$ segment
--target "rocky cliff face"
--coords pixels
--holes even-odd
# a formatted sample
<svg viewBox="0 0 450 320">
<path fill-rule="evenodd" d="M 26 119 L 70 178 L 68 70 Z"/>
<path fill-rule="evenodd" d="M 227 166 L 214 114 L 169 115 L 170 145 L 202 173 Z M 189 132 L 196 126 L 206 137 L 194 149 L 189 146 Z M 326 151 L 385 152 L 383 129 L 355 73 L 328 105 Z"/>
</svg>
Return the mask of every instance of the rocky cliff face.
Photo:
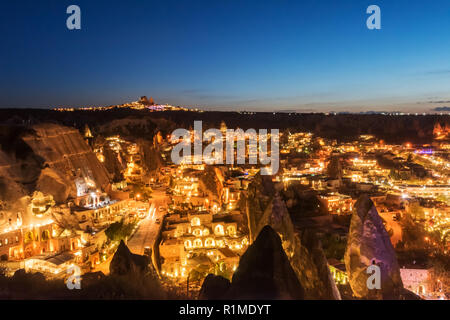
<svg viewBox="0 0 450 320">
<path fill-rule="evenodd" d="M 63 176 L 71 180 L 73 176 L 78 175 L 92 179 L 96 184 L 97 187 L 106 188 L 110 181 L 106 170 L 80 135 L 78 130 L 58 125 L 46 124 L 41 124 L 33 127 L 36 132 L 35 135 L 25 136 L 23 139 L 40 158 L 44 159 L 44 167 L 48 167 Z"/>
<path fill-rule="evenodd" d="M 247 193 L 245 199 L 243 197 L 241 211 L 245 213 L 248 221 L 248 225 L 251 241 L 255 240 L 261 228 L 259 223 L 269 205 L 270 204 L 275 193 L 275 187 L 269 176 L 264 176 L 257 174 L 252 182 L 248 187 Z"/>
<path fill-rule="evenodd" d="M 345 263 L 351 287 L 354 294 L 357 298 L 376 299 L 399 299 L 402 291 L 403 287 L 396 255 L 389 236 L 377 211 L 372 201 L 367 195 L 363 195 L 358 200 L 355 205 L 350 227 L 348 238 L 347 248 L 345 254 Z M 381 272 L 381 290 L 374 289 L 369 290 L 367 284 L 367 280 L 370 275 L 366 273 L 367 267 L 373 264 L 379 265 Z"/>
<path fill-rule="evenodd" d="M 199 182 L 199 188 L 201 192 L 218 201 L 221 202 L 221 200 L 223 189 L 223 185 L 224 179 L 223 174 L 220 168 L 211 166 L 207 166 L 204 172 L 200 175 Z"/>
<path fill-rule="evenodd" d="M 267 225 L 271 226 L 280 236 L 282 240 L 283 247 L 285 250 L 288 257 L 291 258 L 294 253 L 294 249 L 296 241 L 294 232 L 294 228 L 287 210 L 285 203 L 278 194 L 275 194 L 273 198 L 272 198 L 263 214 L 256 223 L 256 232 L 257 234 Z"/>
<path fill-rule="evenodd" d="M 43 159 L 35 154 L 28 144 L 25 143 L 22 138 L 25 135 L 30 135 L 35 134 L 35 131 L 21 126 L 0 126 L 0 199 L 9 202 L 13 202 L 26 195 L 32 192 L 32 187 L 39 176 L 43 163 Z"/>
<path fill-rule="evenodd" d="M 49 194 L 53 196 L 54 200 L 58 203 L 63 203 L 71 196 L 76 196 L 76 188 L 73 182 L 69 179 L 71 178 L 61 174 L 57 171 L 47 167 L 42 170 L 40 174 L 35 188 L 44 194 Z"/>
<path fill-rule="evenodd" d="M 0 196 L 5 200 L 13 202 L 24 196 L 29 195 L 36 190 L 52 195 L 57 203 L 65 202 L 69 196 L 76 196 L 76 188 L 74 180 L 78 177 L 86 177 L 95 183 L 97 188 L 106 188 L 109 183 L 108 173 L 76 129 L 54 124 L 39 124 L 27 129 L 23 127 L 19 129 L 11 127 L 3 128 L 0 155 L 0 191 Z"/>
<path fill-rule="evenodd" d="M 161 158 L 161 154 L 154 145 L 150 142 L 146 140 L 139 140 L 138 143 L 140 146 L 142 161 L 143 159 L 142 164 L 146 170 L 148 172 L 152 172 L 156 171 L 160 169 L 163 163 L 163 159 Z"/>
<path fill-rule="evenodd" d="M 103 149 L 104 161 L 104 165 L 107 170 L 112 178 L 113 181 L 120 181 L 124 179 L 123 172 L 127 167 L 126 162 L 122 157 L 121 153 L 117 153 L 113 150 L 107 145 L 105 144 Z"/>
</svg>

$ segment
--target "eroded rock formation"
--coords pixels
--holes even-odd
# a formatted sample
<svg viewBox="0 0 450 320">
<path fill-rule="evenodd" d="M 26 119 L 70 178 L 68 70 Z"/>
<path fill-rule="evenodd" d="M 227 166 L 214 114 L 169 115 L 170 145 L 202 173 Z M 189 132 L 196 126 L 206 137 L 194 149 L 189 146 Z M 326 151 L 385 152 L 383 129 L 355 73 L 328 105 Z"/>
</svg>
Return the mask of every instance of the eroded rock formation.
<svg viewBox="0 0 450 320">
<path fill-rule="evenodd" d="M 64 203 L 70 196 L 74 197 L 77 195 L 76 190 L 76 185 L 65 176 L 52 169 L 48 168 L 44 168 L 41 172 L 36 185 L 36 189 L 40 191 L 44 194 L 48 194 L 52 195 L 56 203 Z"/>
<path fill-rule="evenodd" d="M 394 249 L 391 243 L 390 238 L 376 209 L 372 201 L 367 195 L 363 195 L 358 200 L 355 205 L 352 217 L 348 238 L 347 248 L 345 254 L 345 263 L 351 287 L 354 294 L 357 298 L 376 299 L 399 299 L 403 288 L 399 267 Z M 381 290 L 374 289 L 369 290 L 367 284 L 367 279 L 371 275 L 367 273 L 367 267 L 373 264 L 380 266 L 381 276 Z"/>
<path fill-rule="evenodd" d="M 96 183 L 97 187 L 106 188 L 110 181 L 106 170 L 83 139 L 78 130 L 58 125 L 50 124 L 41 124 L 32 127 L 37 134 L 24 136 L 23 140 L 29 145 L 35 154 L 44 160 L 44 168 L 48 167 L 64 177 L 72 179 L 76 175 L 84 177 L 88 177 Z"/>
<path fill-rule="evenodd" d="M 113 181 L 120 181 L 124 179 L 123 172 L 127 167 L 126 162 L 122 157 L 121 153 L 117 153 L 113 150 L 107 145 L 105 144 L 103 149 L 104 161 L 104 165 L 107 170 L 112 178 Z"/>
<path fill-rule="evenodd" d="M 122 239 L 118 248 L 111 261 L 110 266 L 110 275 L 118 275 L 141 274 L 145 274 L 151 271 L 150 266 L 149 268 L 150 260 L 148 256 L 143 256 L 132 253 L 125 244 Z"/>
<path fill-rule="evenodd" d="M 264 215 L 264 213 L 271 202 L 275 194 L 275 189 L 274 185 L 269 176 L 264 176 L 257 174 L 254 178 L 252 182 L 248 187 L 247 193 L 246 197 L 242 200 L 243 207 L 241 209 L 245 214 L 247 218 L 251 241 L 255 240 L 261 228 L 258 229 L 260 221 Z"/>
<path fill-rule="evenodd" d="M 211 166 L 207 166 L 204 171 L 199 178 L 199 188 L 202 193 L 206 194 L 210 198 L 216 199 L 219 203 L 221 200 L 223 189 L 224 176 L 222 172 L 219 168 Z"/>
<path fill-rule="evenodd" d="M 0 154 L 0 191 L 5 190 L 0 195 L 5 200 L 13 202 L 36 191 L 52 195 L 57 203 L 64 203 L 69 196 L 76 196 L 75 178 L 80 177 L 87 178 L 95 182 L 97 188 L 106 188 L 109 184 L 109 177 L 105 168 L 98 160 L 95 155 L 76 129 L 54 124 L 39 124 L 29 128 L 23 127 L 3 127 L 4 135 L 0 143 L 1 147 Z"/>
<path fill-rule="evenodd" d="M 257 175 L 252 183 L 249 187 L 249 191 L 245 200 L 244 210 L 246 211 L 251 236 L 257 234 L 267 225 L 271 226 L 278 234 L 282 240 L 282 245 L 284 249 L 292 267 L 296 274 L 305 292 L 305 299 L 340 299 L 340 294 L 330 274 L 326 258 L 319 242 L 314 233 L 306 232 L 299 233 L 294 230 L 294 226 L 284 200 L 279 195 L 275 186 L 269 177 Z"/>
<path fill-rule="evenodd" d="M 161 158 L 161 154 L 153 145 L 153 144 L 148 141 L 143 140 L 139 140 L 138 143 L 140 146 L 141 155 L 142 159 L 142 164 L 148 173 L 149 172 L 154 172 L 160 169 L 161 165 L 162 167 L 163 159 Z"/>
<path fill-rule="evenodd" d="M 240 259 L 239 265 L 232 279 L 232 284 L 227 296 L 232 299 L 304 299 L 304 290 L 297 277 L 282 246 L 281 240 L 277 233 L 269 226 L 265 226 L 261 231 L 254 243 L 250 246 Z"/>
<path fill-rule="evenodd" d="M 213 274 L 209 274 L 204 280 L 200 291 L 198 299 L 203 300 L 218 300 L 223 298 L 225 293 L 230 289 L 231 284 L 229 280 L 221 276 L 218 276 Z"/>
<path fill-rule="evenodd" d="M 291 259 L 291 264 L 297 275 L 305 290 L 305 299 L 316 300 L 320 299 L 325 300 L 340 300 L 341 296 L 333 279 L 329 270 L 326 257 L 319 241 L 314 233 L 309 231 L 303 231 L 296 235 L 294 251 L 293 255 Z"/>
</svg>

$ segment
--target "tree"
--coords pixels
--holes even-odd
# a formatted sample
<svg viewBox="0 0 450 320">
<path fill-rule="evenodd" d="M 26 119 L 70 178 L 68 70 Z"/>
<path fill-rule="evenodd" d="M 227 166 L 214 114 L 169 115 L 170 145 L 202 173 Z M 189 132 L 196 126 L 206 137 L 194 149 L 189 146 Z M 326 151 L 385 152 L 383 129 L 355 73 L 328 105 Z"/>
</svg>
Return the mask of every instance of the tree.
<svg viewBox="0 0 450 320">
<path fill-rule="evenodd" d="M 223 262 L 216 262 L 211 268 L 209 272 L 210 273 L 212 273 L 218 276 L 221 276 L 229 280 L 231 280 L 233 273 L 233 271 L 229 269 L 225 263 Z"/>
<path fill-rule="evenodd" d="M 425 239 L 427 238 L 427 234 L 423 226 L 417 223 L 409 216 L 405 216 L 401 221 L 403 240 L 405 248 L 426 248 L 427 244 Z"/>
<path fill-rule="evenodd" d="M 390 173 L 389 175 L 392 179 L 397 180 L 401 180 L 402 178 L 398 171 L 396 169 L 392 168 L 390 169 Z"/>
<path fill-rule="evenodd" d="M 439 285 L 438 290 L 442 288 L 443 293 L 444 292 L 449 292 L 450 286 L 450 272 L 449 268 L 450 264 L 450 257 L 446 255 L 439 255 L 434 258 L 432 262 L 433 270 L 433 280 L 436 280 L 438 287 Z"/>
<path fill-rule="evenodd" d="M 425 218 L 425 214 L 423 209 L 419 204 L 418 202 L 414 202 L 410 204 L 408 212 L 414 220 L 421 220 Z"/>
<path fill-rule="evenodd" d="M 442 195 L 438 195 L 437 197 L 436 195 L 436 200 L 444 203 L 450 204 L 450 196 Z"/>
<path fill-rule="evenodd" d="M 344 254 L 346 249 L 346 241 L 341 239 L 333 234 L 326 234 L 321 240 L 323 249 L 326 257 L 329 258 L 333 258 L 338 260 L 342 260 L 344 258 Z"/>
<path fill-rule="evenodd" d="M 112 241 L 117 241 L 124 240 L 131 235 L 133 229 L 134 229 L 135 225 L 134 223 L 130 223 L 126 224 L 125 225 L 123 221 L 119 222 L 116 222 L 110 225 L 106 231 L 105 232 L 106 236 Z"/>
</svg>

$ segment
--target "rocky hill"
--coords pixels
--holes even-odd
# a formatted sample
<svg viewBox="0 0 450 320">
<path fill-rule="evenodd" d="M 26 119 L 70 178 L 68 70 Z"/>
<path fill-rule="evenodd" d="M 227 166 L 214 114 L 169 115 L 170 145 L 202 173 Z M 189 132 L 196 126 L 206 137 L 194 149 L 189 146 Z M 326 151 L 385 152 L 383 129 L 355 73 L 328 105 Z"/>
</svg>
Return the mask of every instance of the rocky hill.
<svg viewBox="0 0 450 320">
<path fill-rule="evenodd" d="M 221 202 L 222 195 L 223 189 L 224 178 L 224 174 L 219 167 L 207 166 L 200 176 L 199 179 L 199 190 L 203 193 L 214 199 L 219 202 Z"/>
<path fill-rule="evenodd" d="M 345 255 L 345 263 L 351 287 L 354 295 L 359 298 L 370 299 L 400 299 L 403 291 L 403 287 L 396 255 L 389 236 L 377 211 L 372 201 L 367 195 L 362 195 L 355 204 L 350 227 L 346 252 Z M 367 284 L 367 280 L 370 275 L 366 272 L 368 267 L 373 264 L 380 266 L 381 276 L 381 290 L 375 289 L 369 290 Z"/>
<path fill-rule="evenodd" d="M 275 186 L 269 177 L 265 176 L 257 175 L 254 180 L 249 186 L 247 195 L 243 202 L 245 206 L 241 209 L 246 213 L 251 237 L 259 233 L 267 226 L 273 228 L 281 238 L 282 242 L 282 246 L 299 281 L 304 289 L 304 295 L 305 299 L 340 299 L 340 295 L 330 274 L 326 258 L 319 241 L 316 237 L 314 233 L 305 232 L 299 233 L 295 231 L 292 221 L 285 202 L 280 196 Z"/>
</svg>

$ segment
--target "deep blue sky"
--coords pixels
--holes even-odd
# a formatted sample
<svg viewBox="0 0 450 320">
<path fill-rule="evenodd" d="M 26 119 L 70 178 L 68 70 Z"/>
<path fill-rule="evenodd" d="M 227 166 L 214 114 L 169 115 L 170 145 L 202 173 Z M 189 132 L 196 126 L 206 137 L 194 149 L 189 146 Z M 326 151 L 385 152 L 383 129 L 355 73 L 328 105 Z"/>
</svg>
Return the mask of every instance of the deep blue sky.
<svg viewBox="0 0 450 320">
<path fill-rule="evenodd" d="M 190 1 L 178 0 L 141 1 L 137 0 L 62 0 L 44 1 L 2 0 L 0 10 L 0 107 L 33 107 L 107 105 L 133 101 L 142 95 L 153 96 L 156 102 L 178 105 L 201 106 L 210 109 L 328 111 L 396 110 L 407 111 L 427 111 L 435 107 L 450 106 L 450 0 L 419 1 L 404 0 L 275 0 L 271 1 L 229 0 Z M 71 4 L 80 5 L 82 14 L 82 31 L 69 31 L 66 27 L 66 7 Z M 381 7 L 382 30 L 367 30 L 366 25 L 366 8 L 373 3 Z"/>
</svg>

